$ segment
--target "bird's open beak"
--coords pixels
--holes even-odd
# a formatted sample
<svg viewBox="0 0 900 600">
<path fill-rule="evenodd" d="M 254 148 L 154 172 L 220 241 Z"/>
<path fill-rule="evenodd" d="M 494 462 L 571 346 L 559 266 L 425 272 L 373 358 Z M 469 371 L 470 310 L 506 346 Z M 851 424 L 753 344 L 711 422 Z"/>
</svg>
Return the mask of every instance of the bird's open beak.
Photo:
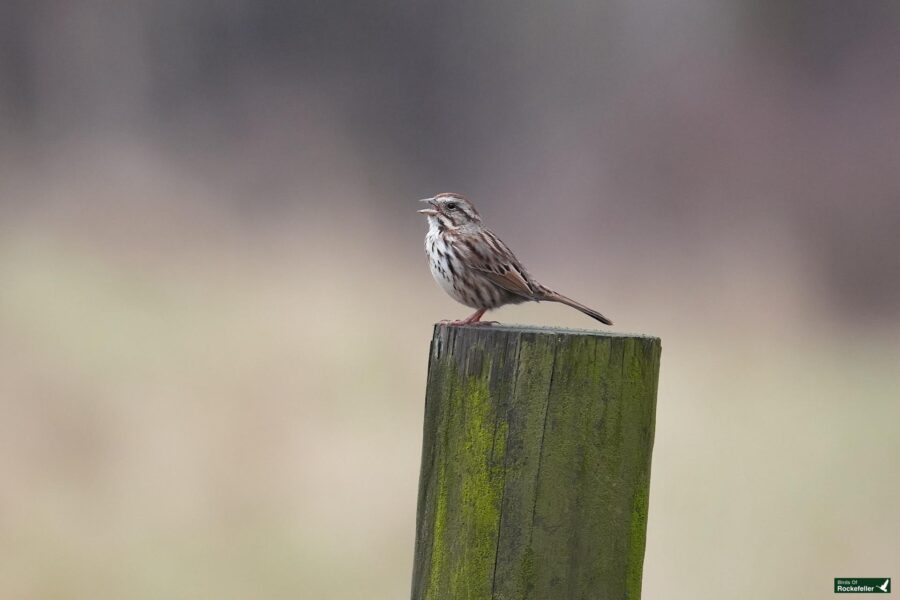
<svg viewBox="0 0 900 600">
<path fill-rule="evenodd" d="M 426 198 L 419 201 L 431 204 L 431 208 L 425 208 L 417 211 L 418 213 L 423 214 L 429 216 L 433 216 L 438 214 L 434 200 L 434 198 Z"/>
</svg>

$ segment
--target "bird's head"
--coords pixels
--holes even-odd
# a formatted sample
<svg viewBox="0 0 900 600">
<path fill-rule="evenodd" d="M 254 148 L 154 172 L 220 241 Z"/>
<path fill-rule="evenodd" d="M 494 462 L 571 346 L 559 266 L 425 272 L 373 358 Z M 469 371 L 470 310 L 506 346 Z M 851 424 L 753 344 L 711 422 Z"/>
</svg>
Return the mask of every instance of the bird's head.
<svg viewBox="0 0 900 600">
<path fill-rule="evenodd" d="M 420 200 L 429 204 L 429 208 L 422 209 L 417 212 L 427 215 L 430 221 L 445 227 L 456 228 L 468 225 L 478 225 L 481 221 L 481 217 L 470 201 L 460 194 L 454 193 L 442 193 L 430 198 Z"/>
</svg>

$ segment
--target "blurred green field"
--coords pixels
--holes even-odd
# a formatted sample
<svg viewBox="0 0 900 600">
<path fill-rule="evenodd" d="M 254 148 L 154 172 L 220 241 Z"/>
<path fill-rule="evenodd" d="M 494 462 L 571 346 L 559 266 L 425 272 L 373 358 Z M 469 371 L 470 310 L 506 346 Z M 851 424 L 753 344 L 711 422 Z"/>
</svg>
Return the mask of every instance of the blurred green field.
<svg viewBox="0 0 900 600">
<path fill-rule="evenodd" d="M 277 236 L 248 248 L 246 234 L 227 232 L 188 251 L 157 248 L 118 252 L 111 242 L 45 228 L 20 227 L 0 243 L 0 472 L 0 597 L 21 599 L 116 598 L 400 598 L 409 594 L 426 360 L 431 321 L 464 314 L 433 285 L 422 261 L 418 225 L 414 256 L 386 241 L 374 247 L 394 259 L 390 268 L 354 269 L 352 278 L 338 275 L 342 266 L 372 262 L 366 247 L 349 248 L 339 257 L 310 252 L 321 240 Z M 663 352 L 644 589 L 646 598 L 822 598 L 836 575 L 893 575 L 900 555 L 900 443 L 896 434 L 900 411 L 900 346 L 896 337 L 819 322 L 813 306 L 769 307 L 763 322 L 726 317 L 743 308 L 721 293 L 711 314 L 695 301 L 701 284 L 671 290 L 665 306 L 649 298 L 608 311 L 629 327 L 662 336 Z M 556 307 L 531 305 L 504 309 L 494 315 L 503 321 L 585 326 L 579 314 Z M 581 296 L 601 298 L 615 294 L 581 283 Z M 810 319 L 792 322 L 808 309 Z"/>
</svg>

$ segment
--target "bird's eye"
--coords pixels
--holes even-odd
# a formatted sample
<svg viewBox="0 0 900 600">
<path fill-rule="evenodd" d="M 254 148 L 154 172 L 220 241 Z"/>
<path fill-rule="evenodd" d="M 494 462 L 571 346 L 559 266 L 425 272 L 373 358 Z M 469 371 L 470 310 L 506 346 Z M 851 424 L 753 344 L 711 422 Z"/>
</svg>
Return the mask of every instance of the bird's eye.
<svg viewBox="0 0 900 600">
<path fill-rule="evenodd" d="M 447 202 L 446 207 L 450 210 L 455 210 L 459 207 L 458 206 L 456 203 L 452 202 L 448 203 Z"/>
</svg>

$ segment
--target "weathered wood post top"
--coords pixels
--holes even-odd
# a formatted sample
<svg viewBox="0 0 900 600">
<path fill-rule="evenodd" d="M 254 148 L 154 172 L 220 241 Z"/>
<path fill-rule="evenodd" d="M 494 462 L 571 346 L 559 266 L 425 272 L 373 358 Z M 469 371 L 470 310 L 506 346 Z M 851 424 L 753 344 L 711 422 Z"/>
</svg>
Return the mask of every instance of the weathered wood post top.
<svg viewBox="0 0 900 600">
<path fill-rule="evenodd" d="M 592 331 L 514 326 L 454 326 L 439 324 L 434 329 L 429 362 L 412 589 L 413 600 L 501 599 L 568 600 L 636 599 L 640 597 L 661 344 L 659 338 Z"/>
</svg>

